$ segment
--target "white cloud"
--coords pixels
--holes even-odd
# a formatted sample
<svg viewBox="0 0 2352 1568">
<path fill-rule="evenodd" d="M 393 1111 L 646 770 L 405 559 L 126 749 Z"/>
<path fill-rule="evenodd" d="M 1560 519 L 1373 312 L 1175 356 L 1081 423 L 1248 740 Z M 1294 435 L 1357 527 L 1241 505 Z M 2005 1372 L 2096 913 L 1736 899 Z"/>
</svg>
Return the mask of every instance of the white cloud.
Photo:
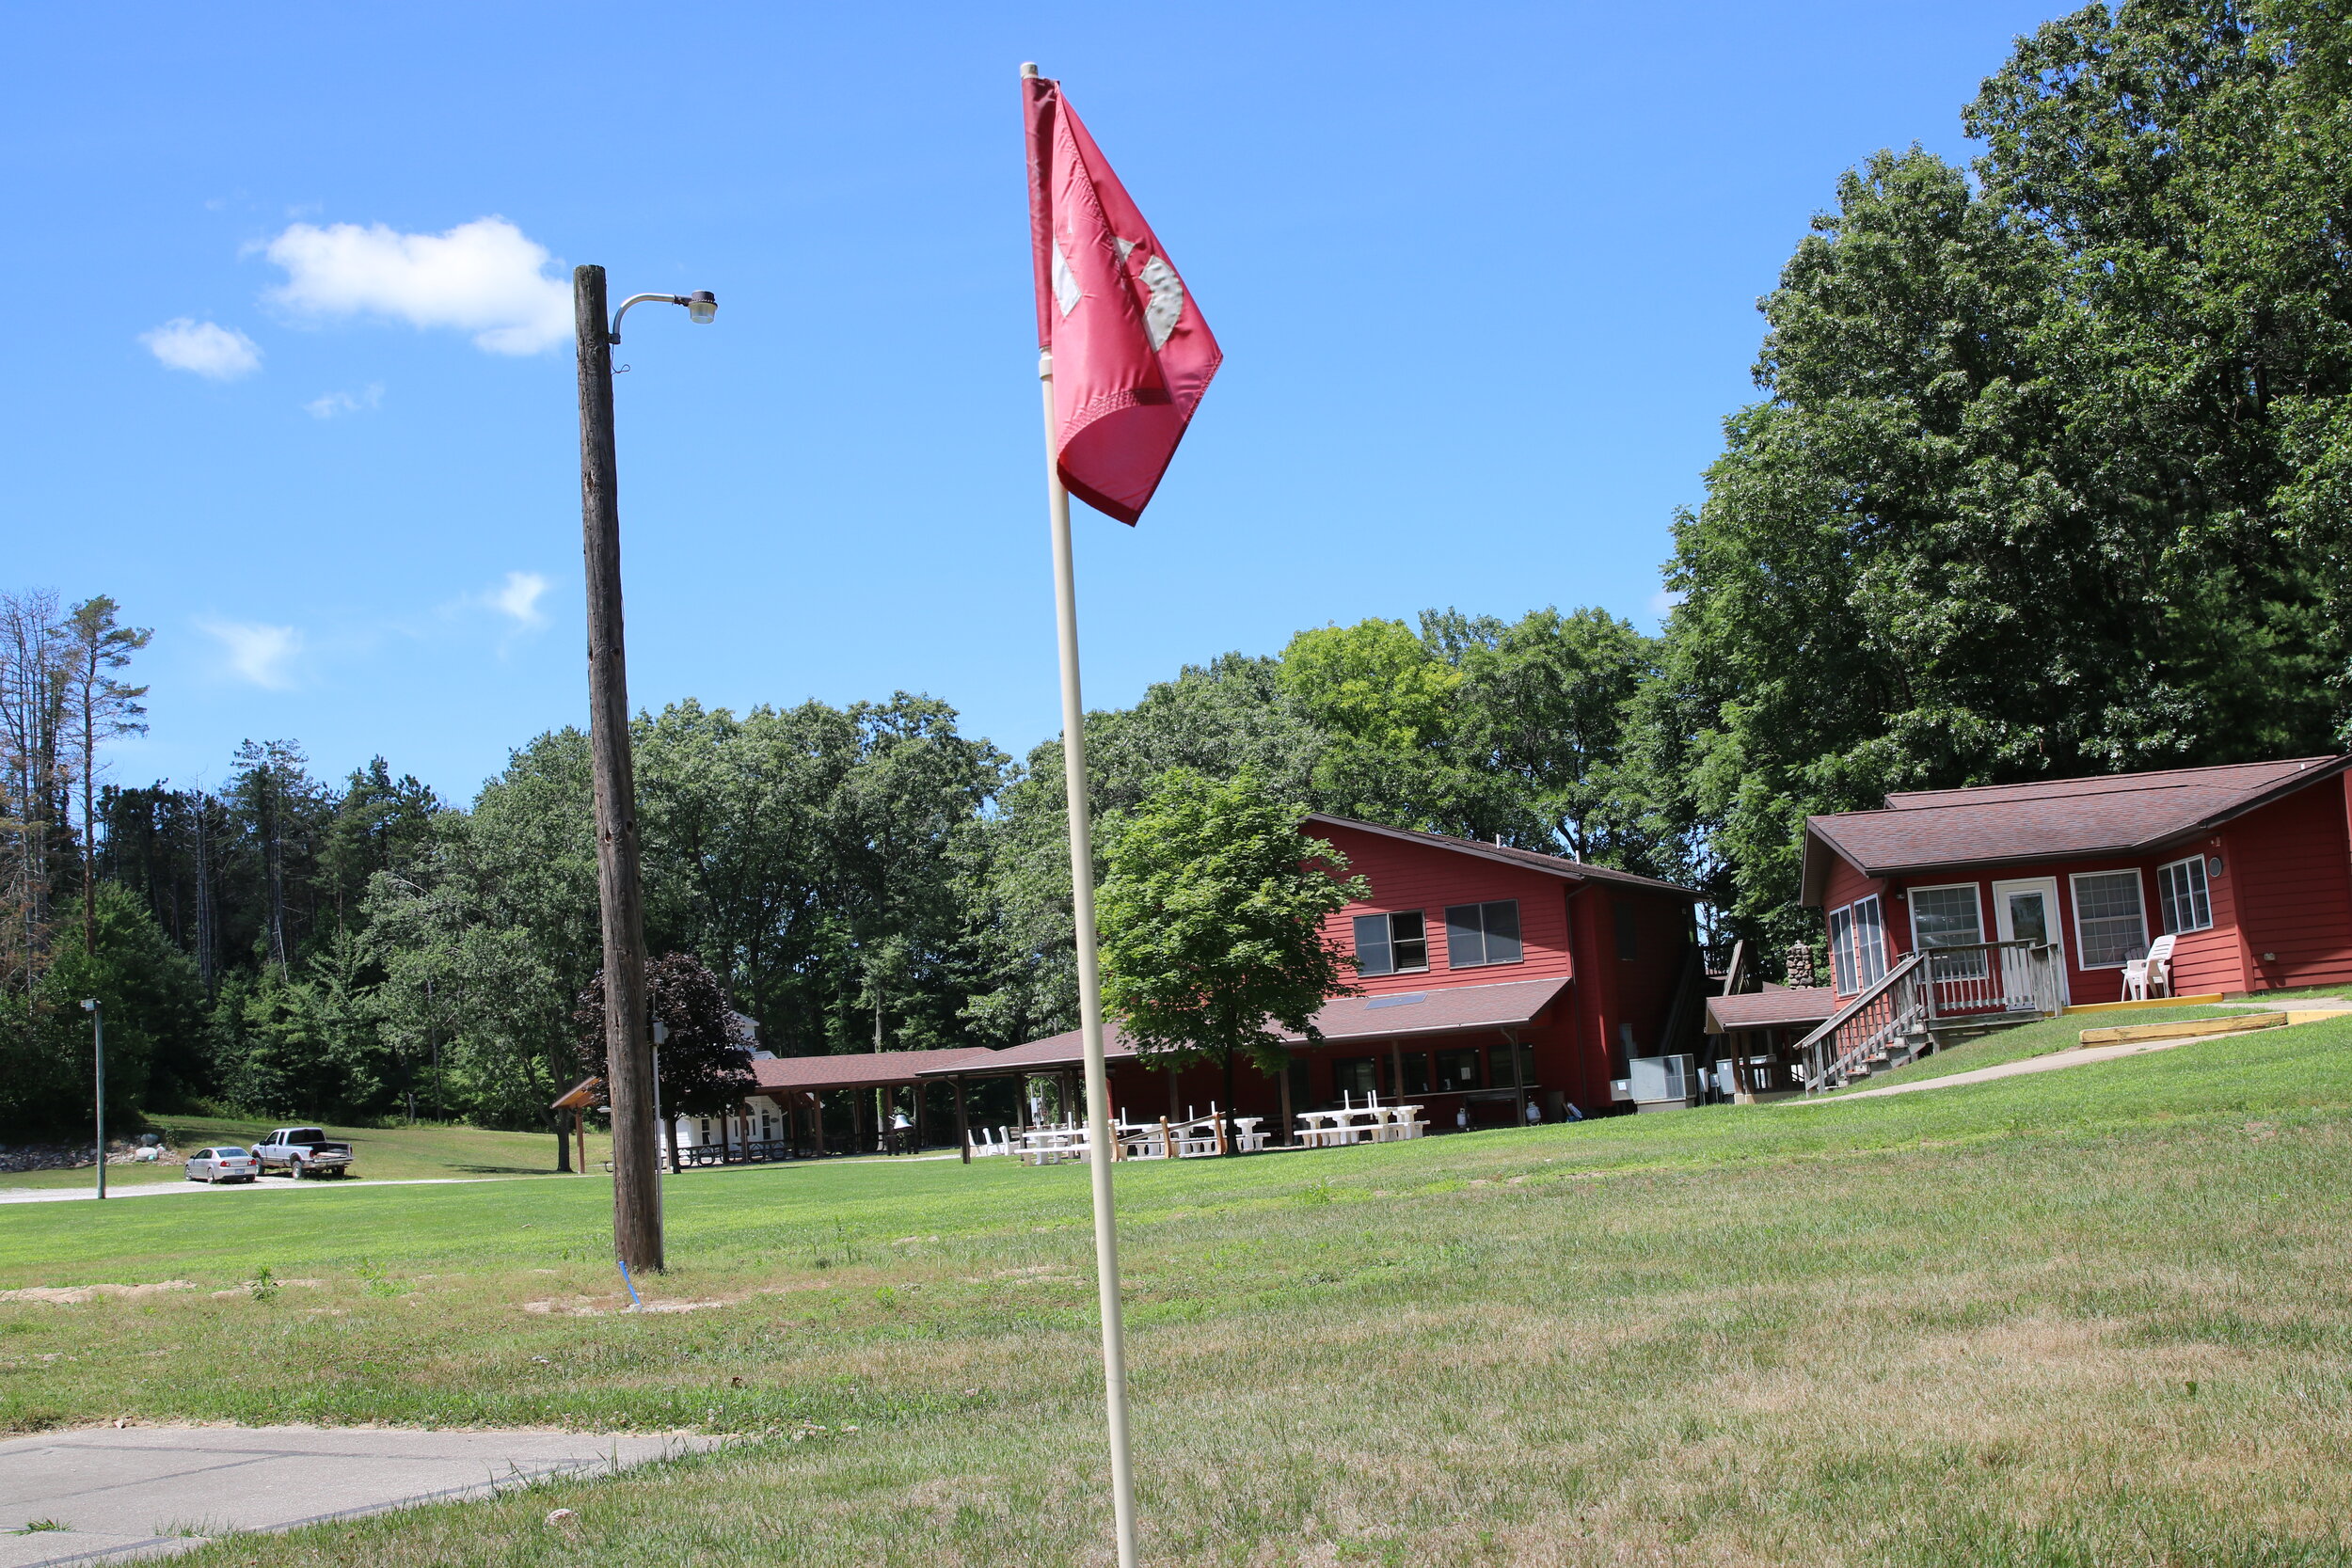
<svg viewBox="0 0 2352 1568">
<path fill-rule="evenodd" d="M 383 390 L 382 384 L 370 385 L 358 394 L 342 391 L 328 392 L 302 405 L 313 417 L 323 420 L 352 413 L 373 410 L 380 405 Z"/>
<path fill-rule="evenodd" d="M 522 628 L 537 629 L 546 626 L 548 618 L 538 603 L 549 588 L 549 580 L 537 573 L 513 570 L 507 574 L 503 585 L 487 597 L 490 607 L 510 617 Z"/>
<path fill-rule="evenodd" d="M 177 318 L 138 337 L 163 365 L 217 380 L 232 380 L 259 369 L 262 350 L 242 332 L 185 317 Z"/>
<path fill-rule="evenodd" d="M 263 247 L 268 258 L 287 272 L 287 282 L 270 292 L 270 299 L 300 314 L 318 317 L 373 315 L 401 320 L 420 328 L 452 327 L 474 333 L 475 344 L 489 352 L 515 355 L 533 354 L 567 339 L 573 331 L 572 290 L 568 278 L 547 275 L 550 253 L 503 218 L 486 215 L 440 234 L 405 234 L 383 226 L 293 224 Z"/>
<path fill-rule="evenodd" d="M 282 690 L 291 689 L 295 681 L 289 666 L 304 646 L 303 635 L 296 627 L 261 624 L 202 621 L 198 627 L 222 644 L 230 670 L 240 677 L 266 689 Z"/>
</svg>

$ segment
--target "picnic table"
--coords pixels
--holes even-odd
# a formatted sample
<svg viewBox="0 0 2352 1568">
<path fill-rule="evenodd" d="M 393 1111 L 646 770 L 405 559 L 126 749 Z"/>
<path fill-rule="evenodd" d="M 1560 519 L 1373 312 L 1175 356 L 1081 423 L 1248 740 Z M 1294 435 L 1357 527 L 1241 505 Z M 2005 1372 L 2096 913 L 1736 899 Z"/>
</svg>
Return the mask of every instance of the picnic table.
<svg viewBox="0 0 2352 1568">
<path fill-rule="evenodd" d="M 1423 1136 L 1427 1124 L 1419 1117 L 1423 1107 L 1418 1104 L 1390 1105 L 1368 1103 L 1362 1106 L 1344 1105 L 1341 1108 L 1297 1113 L 1300 1142 L 1310 1147 L 1335 1147 L 1365 1142 L 1397 1141 Z"/>
</svg>

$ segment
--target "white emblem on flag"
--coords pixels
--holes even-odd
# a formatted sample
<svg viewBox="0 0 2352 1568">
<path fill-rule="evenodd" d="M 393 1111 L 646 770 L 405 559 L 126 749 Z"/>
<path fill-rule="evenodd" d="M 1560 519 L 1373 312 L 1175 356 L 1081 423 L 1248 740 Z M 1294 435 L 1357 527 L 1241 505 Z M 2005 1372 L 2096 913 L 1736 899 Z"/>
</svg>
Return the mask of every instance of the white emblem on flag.
<svg viewBox="0 0 2352 1568">
<path fill-rule="evenodd" d="M 1163 347 L 1179 321 L 1184 303 L 1184 290 L 1179 277 L 1161 257 L 1152 256 L 1138 273 L 1140 279 L 1152 293 L 1144 312 L 1150 346 L 1155 353 Z"/>
<path fill-rule="evenodd" d="M 1083 293 L 1057 241 L 1053 246 L 1051 277 L 1053 289 L 1061 315 L 1066 318 L 1083 297 Z"/>
</svg>

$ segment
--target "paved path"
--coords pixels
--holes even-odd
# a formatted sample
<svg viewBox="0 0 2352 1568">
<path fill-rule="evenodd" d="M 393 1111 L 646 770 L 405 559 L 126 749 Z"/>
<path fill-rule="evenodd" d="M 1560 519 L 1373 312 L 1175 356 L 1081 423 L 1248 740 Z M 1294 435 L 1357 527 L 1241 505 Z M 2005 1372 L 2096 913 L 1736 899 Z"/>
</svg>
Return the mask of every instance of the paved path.
<svg viewBox="0 0 2352 1568">
<path fill-rule="evenodd" d="M 480 1496 L 535 1478 L 565 1472 L 601 1472 L 715 1445 L 707 1437 L 283 1426 L 261 1428 L 136 1427 L 53 1433 L 0 1442 L 0 1568 L 35 1568 L 103 1559 L 165 1555 L 230 1531 L 280 1529 L 428 1500 Z M 67 1527 L 19 1533 L 36 1520 Z"/>
</svg>

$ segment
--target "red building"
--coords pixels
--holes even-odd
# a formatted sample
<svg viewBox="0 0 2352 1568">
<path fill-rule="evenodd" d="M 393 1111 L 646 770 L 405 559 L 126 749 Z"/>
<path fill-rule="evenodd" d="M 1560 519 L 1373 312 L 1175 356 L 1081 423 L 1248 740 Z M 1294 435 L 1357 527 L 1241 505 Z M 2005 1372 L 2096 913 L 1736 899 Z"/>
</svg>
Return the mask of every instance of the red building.
<svg viewBox="0 0 2352 1568">
<path fill-rule="evenodd" d="M 1330 917 L 1326 932 L 1359 962 L 1359 996 L 1334 999 L 1315 1018 L 1323 1044 L 1298 1043 L 1286 1083 L 1247 1065 L 1236 1069 L 1234 1111 L 1288 1128 L 1292 1114 L 1376 1093 L 1424 1104 L 1433 1126 L 1502 1125 L 1528 1116 L 1559 1120 L 1571 1103 L 1587 1116 L 1629 1101 L 1632 1061 L 1662 1059 L 1697 1038 L 1703 974 L 1692 923 L 1693 891 L 1645 877 L 1531 851 L 1320 816 L 1302 823 L 1303 834 L 1327 840 L 1370 884 L 1371 897 Z M 1107 1047 L 1113 1108 L 1129 1120 L 1186 1114 L 1224 1100 L 1222 1069 L 1205 1064 L 1178 1072 L 1146 1066 L 1113 1029 Z M 945 1064 L 925 1078 L 950 1081 L 1017 1075 L 1063 1079 L 1062 1105 L 1073 1105 L 1083 1056 L 1075 1031 L 976 1059 Z"/>
<path fill-rule="evenodd" d="M 1868 988 L 1908 954 L 1922 948 L 2026 942 L 2057 945 L 2065 1003 L 2119 1001 L 2123 969 L 2160 935 L 2175 936 L 2169 981 L 2174 994 L 2250 992 L 2352 981 L 2352 834 L 2347 832 L 2352 756 L 2330 756 L 2013 785 L 1890 794 L 1883 810 L 1810 817 L 1805 828 L 1803 902 L 1823 908 L 1831 954 L 1831 988 L 1841 1005 Z"/>
</svg>

